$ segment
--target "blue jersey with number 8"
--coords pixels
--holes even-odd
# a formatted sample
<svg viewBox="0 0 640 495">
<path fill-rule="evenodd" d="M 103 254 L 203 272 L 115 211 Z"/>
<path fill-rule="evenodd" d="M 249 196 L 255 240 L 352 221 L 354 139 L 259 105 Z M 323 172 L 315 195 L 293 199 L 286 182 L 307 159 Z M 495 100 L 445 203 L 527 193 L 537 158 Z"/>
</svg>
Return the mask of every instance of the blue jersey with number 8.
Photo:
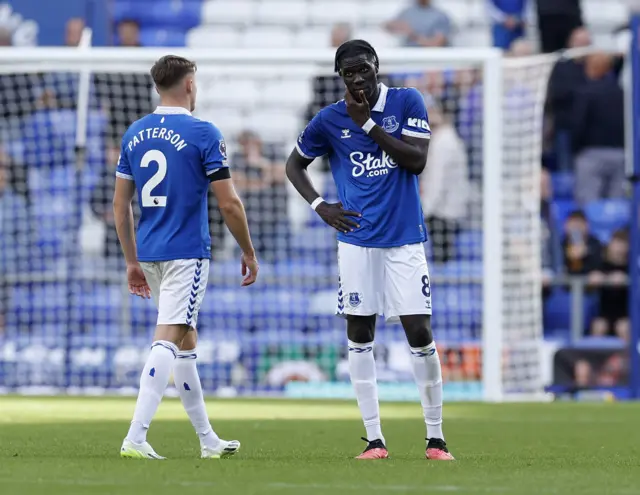
<svg viewBox="0 0 640 495">
<path fill-rule="evenodd" d="M 139 261 L 163 261 L 179 259 L 211 258 L 211 242 L 208 219 L 207 196 L 209 184 L 215 174 L 228 168 L 225 143 L 220 131 L 212 124 L 193 117 L 186 109 L 177 107 L 158 107 L 155 112 L 133 123 L 124 135 L 116 173 L 117 177 L 135 181 L 141 213 L 137 234 L 137 252 Z"/>
</svg>

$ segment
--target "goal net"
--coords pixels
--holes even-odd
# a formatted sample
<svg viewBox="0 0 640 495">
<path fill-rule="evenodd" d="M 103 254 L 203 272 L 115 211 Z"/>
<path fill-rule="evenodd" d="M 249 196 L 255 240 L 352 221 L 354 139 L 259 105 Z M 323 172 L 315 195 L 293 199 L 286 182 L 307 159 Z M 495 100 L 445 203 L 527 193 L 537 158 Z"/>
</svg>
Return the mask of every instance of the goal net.
<svg viewBox="0 0 640 495">
<path fill-rule="evenodd" d="M 63 391 L 78 393 L 135 392 L 154 328 L 156 313 L 153 303 L 127 295 L 123 262 L 114 227 L 111 205 L 120 137 L 131 122 L 152 110 L 157 102 L 147 70 L 165 51 L 149 49 L 38 49 L 0 51 L 0 97 L 3 116 L 0 125 L 0 386 L 9 391 Z M 395 50 L 381 53 L 381 79 L 388 85 L 417 87 L 425 97 L 433 130 L 428 165 L 420 185 L 431 239 L 427 246 L 432 278 L 433 326 L 442 361 L 446 399 L 500 399 L 541 392 L 541 240 L 539 214 L 539 181 L 544 93 L 552 60 L 545 58 L 504 58 L 497 50 Z M 292 397 L 351 397 L 347 370 L 345 323 L 333 315 L 338 300 L 335 233 L 323 224 L 285 180 L 284 161 L 308 119 L 323 106 L 342 98 L 343 87 L 332 71 L 333 52 L 321 51 L 185 51 L 179 53 L 198 61 L 198 117 L 214 122 L 225 135 L 235 184 L 244 201 L 261 264 L 260 283 L 242 290 L 238 253 L 211 198 L 210 217 L 214 259 L 199 322 L 198 360 L 204 389 L 213 395 L 276 394 Z M 408 348 L 401 328 L 379 320 L 375 347 L 382 400 L 417 400 L 411 374 Z M 337 196 L 326 162 L 317 159 L 310 169 L 315 184 L 327 200 Z"/>
</svg>

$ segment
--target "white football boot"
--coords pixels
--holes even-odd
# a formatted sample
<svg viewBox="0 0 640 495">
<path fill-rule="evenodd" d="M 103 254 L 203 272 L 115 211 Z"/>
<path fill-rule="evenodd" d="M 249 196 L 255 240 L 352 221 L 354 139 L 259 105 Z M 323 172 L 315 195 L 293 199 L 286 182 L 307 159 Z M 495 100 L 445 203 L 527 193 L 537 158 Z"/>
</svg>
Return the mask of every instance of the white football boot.
<svg viewBox="0 0 640 495">
<path fill-rule="evenodd" d="M 125 438 L 120 451 L 120 456 L 123 458 L 139 459 L 162 460 L 166 458 L 157 454 L 148 442 L 145 442 L 141 444 L 136 444 Z"/>
<path fill-rule="evenodd" d="M 236 440 L 228 441 L 220 439 L 216 447 L 214 448 L 203 446 L 201 448 L 201 458 L 208 459 L 216 459 L 229 457 L 234 455 L 240 448 L 240 442 Z"/>
</svg>

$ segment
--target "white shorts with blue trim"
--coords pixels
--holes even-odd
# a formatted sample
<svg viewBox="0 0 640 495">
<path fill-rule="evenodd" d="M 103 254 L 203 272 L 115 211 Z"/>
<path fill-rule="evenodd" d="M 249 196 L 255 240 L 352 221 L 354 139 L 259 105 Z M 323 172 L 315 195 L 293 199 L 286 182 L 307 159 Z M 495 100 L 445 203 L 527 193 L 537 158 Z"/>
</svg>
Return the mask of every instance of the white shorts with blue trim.
<svg viewBox="0 0 640 495">
<path fill-rule="evenodd" d="M 140 262 L 158 311 L 157 325 L 183 324 L 196 328 L 199 310 L 203 300 L 207 285 L 209 273 L 209 259 L 183 259 L 177 260 L 154 262 Z"/>
<path fill-rule="evenodd" d="M 339 285 L 337 311 L 337 315 L 382 315 L 390 322 L 398 322 L 400 316 L 409 315 L 432 314 L 430 279 L 424 247 L 421 243 L 389 248 L 369 248 L 338 242 Z"/>
</svg>

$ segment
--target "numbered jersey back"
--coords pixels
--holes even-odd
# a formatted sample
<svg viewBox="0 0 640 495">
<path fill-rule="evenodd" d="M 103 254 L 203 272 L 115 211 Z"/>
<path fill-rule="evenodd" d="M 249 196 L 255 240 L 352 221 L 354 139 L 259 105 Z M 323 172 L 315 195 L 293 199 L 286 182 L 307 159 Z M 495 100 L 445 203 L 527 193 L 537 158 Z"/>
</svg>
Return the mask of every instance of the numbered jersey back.
<svg viewBox="0 0 640 495">
<path fill-rule="evenodd" d="M 194 118 L 186 109 L 175 107 L 158 107 L 155 112 L 133 123 L 123 137 L 121 153 L 116 174 L 120 178 L 135 181 L 142 213 L 137 232 L 138 260 L 143 261 L 162 261 L 178 259 L 210 258 L 211 244 L 208 221 L 207 202 L 208 186 L 212 175 L 227 167 L 225 143 L 219 130 L 210 123 Z"/>
</svg>

